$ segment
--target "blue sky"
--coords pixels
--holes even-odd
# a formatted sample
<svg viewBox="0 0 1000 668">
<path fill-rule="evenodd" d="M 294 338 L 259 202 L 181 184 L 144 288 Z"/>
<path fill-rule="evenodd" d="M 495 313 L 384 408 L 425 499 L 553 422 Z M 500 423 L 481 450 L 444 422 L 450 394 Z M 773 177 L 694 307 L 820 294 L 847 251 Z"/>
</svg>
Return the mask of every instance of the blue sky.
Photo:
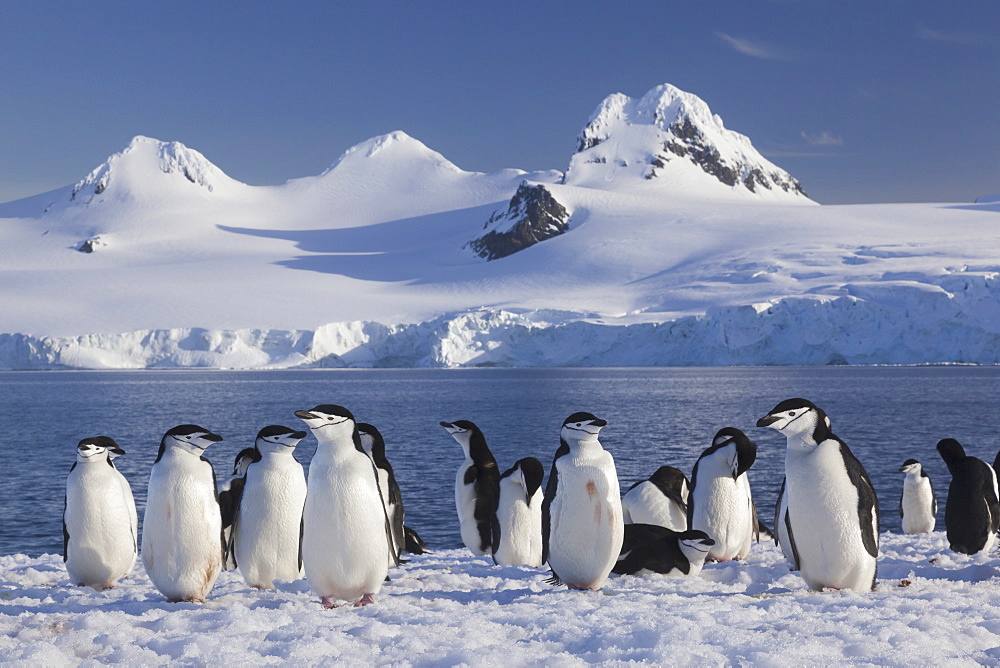
<svg viewBox="0 0 1000 668">
<path fill-rule="evenodd" d="M 993 0 L 931 2 L 894 0 L 683 2 L 303 2 L 137 2 L 0 0 L 0 202 L 73 184 L 138 134 L 181 142 L 197 150 L 236 179 L 259 186 L 320 173 L 350 146 L 376 135 L 403 129 L 465 170 L 566 169 L 580 129 L 603 98 L 616 91 L 636 97 L 664 82 L 702 97 L 730 129 L 746 134 L 763 154 L 798 178 L 812 197 L 821 203 L 963 201 L 1000 191 L 1000 2 Z"/>
</svg>

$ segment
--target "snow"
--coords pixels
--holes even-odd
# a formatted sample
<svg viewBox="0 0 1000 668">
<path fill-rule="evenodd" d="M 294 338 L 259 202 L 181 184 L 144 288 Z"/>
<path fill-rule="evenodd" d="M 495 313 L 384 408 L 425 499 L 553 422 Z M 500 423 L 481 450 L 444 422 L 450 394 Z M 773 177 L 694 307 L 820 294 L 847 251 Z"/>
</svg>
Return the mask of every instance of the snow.
<svg viewBox="0 0 1000 668">
<path fill-rule="evenodd" d="M 744 136 L 733 133 L 696 97 L 665 84 L 634 100 L 618 93 L 603 102 L 585 131 L 604 141 L 574 156 L 570 172 L 467 172 L 401 130 L 376 137 L 349 149 L 322 174 L 272 186 L 250 186 L 233 180 L 199 153 L 176 142 L 138 137 L 76 185 L 0 207 L 0 369 L 177 367 L 270 368 L 309 366 L 593 365 L 997 362 L 1000 325 L 996 277 L 1000 269 L 1000 204 L 817 205 L 793 191 L 725 185 L 689 161 L 676 159 L 652 182 L 631 171 L 658 148 L 673 119 L 687 117 L 725 158 L 771 170 Z M 464 247 L 505 214 L 520 183 L 542 184 L 570 214 L 567 232 L 488 263 Z M 639 163 L 583 163 L 593 180 L 575 171 L 588 152 L 625 151 Z"/>
<path fill-rule="evenodd" d="M 599 663 L 806 665 L 829 664 L 875 665 L 996 664 L 1000 659 L 1000 583 L 995 554 L 962 555 L 949 551 L 943 532 L 921 535 L 883 534 L 876 592 L 811 592 L 771 543 L 755 544 L 746 563 L 707 564 L 700 576 L 673 578 L 653 575 L 612 577 L 601 592 L 573 592 L 545 584 L 546 571 L 524 567 L 499 567 L 464 550 L 444 550 L 421 556 L 392 572 L 375 606 L 323 610 L 303 580 L 281 584 L 274 593 L 248 589 L 236 572 L 223 573 L 206 604 L 167 604 L 140 568 L 119 587 L 103 592 L 70 586 L 60 556 L 7 555 L 0 560 L 0 662 L 57 665 L 120 663 L 159 665 L 173 662 L 277 664 L 287 663 L 428 665 L 487 664 L 566 666 Z"/>
</svg>

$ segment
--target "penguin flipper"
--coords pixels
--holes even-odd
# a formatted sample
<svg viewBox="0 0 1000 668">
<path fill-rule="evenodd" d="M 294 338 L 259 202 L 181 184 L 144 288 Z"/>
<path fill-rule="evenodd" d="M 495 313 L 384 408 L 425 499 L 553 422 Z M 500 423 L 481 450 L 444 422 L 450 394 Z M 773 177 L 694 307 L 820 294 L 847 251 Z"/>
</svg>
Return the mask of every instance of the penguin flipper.
<svg viewBox="0 0 1000 668">
<path fill-rule="evenodd" d="M 997 488 L 996 475 L 991 468 L 988 476 L 984 476 L 983 492 L 990 518 L 990 529 L 991 533 L 995 533 L 1000 527 L 1000 501 L 997 496 L 996 490 Z"/>
<path fill-rule="evenodd" d="M 495 464 L 487 464 L 480 467 L 469 467 L 466 473 L 465 479 L 473 478 L 475 498 L 474 514 L 480 538 L 480 548 L 484 551 L 489 548 L 492 552 L 494 543 L 493 532 L 497 504 L 499 472 Z"/>
<path fill-rule="evenodd" d="M 200 460 L 208 464 L 212 475 L 212 487 L 217 506 L 219 509 L 221 522 L 220 525 L 220 547 L 223 567 L 229 558 L 228 544 L 222 524 L 226 520 L 222 515 L 222 511 L 219 499 L 217 477 L 213 464 L 205 457 L 201 455 Z"/>
<path fill-rule="evenodd" d="M 68 557 L 68 547 L 69 535 L 68 528 L 66 524 L 65 517 L 67 506 L 67 499 L 64 494 L 64 509 L 62 522 L 63 536 L 63 561 L 66 562 Z"/>
<path fill-rule="evenodd" d="M 559 458 L 569 453 L 569 445 L 561 438 L 561 443 L 554 456 L 549 475 L 547 480 L 542 507 L 542 540 L 543 546 L 542 561 L 544 565 L 548 560 L 550 548 L 549 544 L 551 525 L 551 505 L 558 490 L 558 473 L 556 463 Z M 558 576 L 553 574 L 558 581 Z"/>
<path fill-rule="evenodd" d="M 304 532 L 304 514 L 300 521 L 300 529 L 298 547 L 298 564 L 299 572 L 301 573 L 303 569 L 303 563 L 302 548 Z"/>
<path fill-rule="evenodd" d="M 752 517 L 752 529 L 754 542 L 760 543 L 761 528 L 755 503 L 750 499 L 750 506 Z"/>
<path fill-rule="evenodd" d="M 793 558 L 793 562 L 794 570 L 801 570 L 800 559 L 793 533 L 790 518 L 790 510 L 786 509 L 785 515 L 783 520 L 785 524 L 787 534 Z"/>
<path fill-rule="evenodd" d="M 846 467 L 849 478 L 856 488 L 858 496 L 858 512 L 862 541 L 868 554 L 874 558 L 878 558 L 879 522 L 877 497 L 869 476 L 863 466 L 843 441 L 839 441 L 841 453 Z"/>
</svg>

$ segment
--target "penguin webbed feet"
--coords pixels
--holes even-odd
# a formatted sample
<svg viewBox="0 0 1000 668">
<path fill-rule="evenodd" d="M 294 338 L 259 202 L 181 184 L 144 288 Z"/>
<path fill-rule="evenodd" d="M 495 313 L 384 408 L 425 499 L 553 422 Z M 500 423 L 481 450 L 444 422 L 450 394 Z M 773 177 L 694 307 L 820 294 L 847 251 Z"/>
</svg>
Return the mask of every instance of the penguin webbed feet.
<svg viewBox="0 0 1000 668">
<path fill-rule="evenodd" d="M 553 571 L 551 576 L 543 581 L 552 586 L 563 586 L 564 584 L 557 574 Z"/>
<path fill-rule="evenodd" d="M 341 605 L 336 602 L 332 596 L 322 596 L 320 602 L 323 608 L 328 609 L 332 609 L 337 608 Z"/>
<path fill-rule="evenodd" d="M 360 600 L 354 603 L 354 608 L 361 607 L 375 603 L 374 594 L 366 593 Z"/>
</svg>

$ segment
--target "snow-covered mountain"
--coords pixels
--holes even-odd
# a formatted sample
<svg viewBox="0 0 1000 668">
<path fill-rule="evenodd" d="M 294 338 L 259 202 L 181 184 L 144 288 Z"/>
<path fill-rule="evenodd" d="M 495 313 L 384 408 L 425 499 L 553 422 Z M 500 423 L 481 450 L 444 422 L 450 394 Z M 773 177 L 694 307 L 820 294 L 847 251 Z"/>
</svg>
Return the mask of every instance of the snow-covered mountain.
<svg viewBox="0 0 1000 668">
<path fill-rule="evenodd" d="M 584 128 L 568 171 L 468 173 L 403 131 L 386 134 L 350 148 L 322 174 L 272 186 L 249 186 L 232 179 L 201 154 L 178 143 L 138 137 L 74 186 L 0 206 L 0 368 L 198 366 L 235 367 L 346 366 L 995 362 L 1000 319 L 995 276 L 1000 269 L 1000 204 L 816 206 L 789 175 L 759 156 L 745 137 L 727 130 L 702 101 L 665 84 L 634 100 L 619 94 L 607 98 Z"/>
</svg>

